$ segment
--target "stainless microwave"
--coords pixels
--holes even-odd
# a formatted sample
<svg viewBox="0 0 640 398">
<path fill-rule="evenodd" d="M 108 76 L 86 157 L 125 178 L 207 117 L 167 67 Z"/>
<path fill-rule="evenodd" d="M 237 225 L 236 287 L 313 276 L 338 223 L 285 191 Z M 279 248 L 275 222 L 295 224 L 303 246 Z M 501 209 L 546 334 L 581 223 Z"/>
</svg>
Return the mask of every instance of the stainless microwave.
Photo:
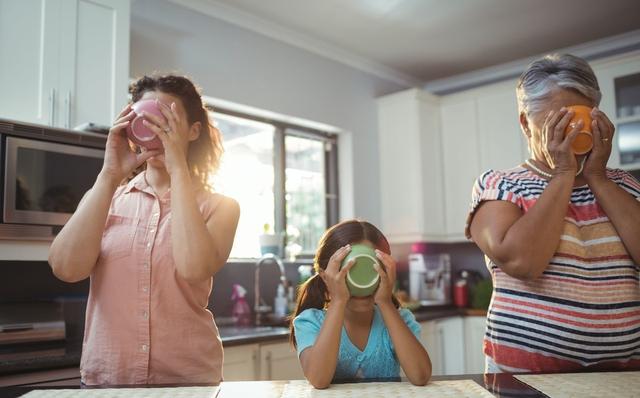
<svg viewBox="0 0 640 398">
<path fill-rule="evenodd" d="M 75 210 L 81 198 L 93 185 L 103 163 L 104 152 L 102 148 L 91 147 L 19 136 L 5 135 L 0 130 L 0 137 L 2 141 L 2 213 L 2 225 L 6 231 L 8 226 L 12 226 L 14 231 L 16 226 L 63 226 Z M 0 238 L 10 238 L 4 233 L 0 233 Z"/>
</svg>

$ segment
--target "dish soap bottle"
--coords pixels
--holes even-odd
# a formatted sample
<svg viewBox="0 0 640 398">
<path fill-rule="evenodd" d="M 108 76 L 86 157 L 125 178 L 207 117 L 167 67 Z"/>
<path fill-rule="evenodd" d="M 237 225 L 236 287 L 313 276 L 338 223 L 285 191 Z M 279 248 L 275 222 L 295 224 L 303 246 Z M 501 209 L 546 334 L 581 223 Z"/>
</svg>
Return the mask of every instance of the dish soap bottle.
<svg viewBox="0 0 640 398">
<path fill-rule="evenodd" d="M 296 301 L 295 297 L 294 288 L 293 286 L 289 285 L 288 290 L 288 298 L 287 296 L 288 302 L 288 312 L 289 314 L 293 314 L 296 308 Z"/>
<path fill-rule="evenodd" d="M 231 298 L 234 302 L 232 310 L 232 315 L 235 319 L 235 324 L 238 326 L 249 326 L 251 323 L 251 313 L 250 308 L 248 304 L 245 299 L 246 291 L 242 286 L 238 284 L 234 284 L 232 287 L 233 292 Z"/>
<path fill-rule="evenodd" d="M 284 318 L 287 314 L 287 298 L 285 294 L 285 286 L 281 283 L 278 285 L 276 297 L 274 301 L 274 316 L 277 318 Z"/>
</svg>

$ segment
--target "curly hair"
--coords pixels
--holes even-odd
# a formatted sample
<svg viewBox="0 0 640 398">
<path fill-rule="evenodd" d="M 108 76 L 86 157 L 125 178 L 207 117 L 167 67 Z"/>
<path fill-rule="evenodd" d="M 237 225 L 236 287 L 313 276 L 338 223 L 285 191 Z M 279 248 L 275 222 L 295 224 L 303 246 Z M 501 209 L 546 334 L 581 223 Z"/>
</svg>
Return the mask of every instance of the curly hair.
<svg viewBox="0 0 640 398">
<path fill-rule="evenodd" d="M 187 159 L 190 172 L 195 182 L 205 189 L 212 190 L 208 178 L 217 171 L 223 151 L 221 135 L 210 121 L 208 112 L 203 103 L 200 91 L 188 77 L 168 74 L 166 75 L 146 75 L 138 79 L 130 85 L 129 90 L 133 102 L 138 102 L 146 92 L 158 91 L 178 97 L 181 101 L 186 111 L 189 124 L 200 122 L 201 126 L 200 136 L 189 144 Z"/>
</svg>

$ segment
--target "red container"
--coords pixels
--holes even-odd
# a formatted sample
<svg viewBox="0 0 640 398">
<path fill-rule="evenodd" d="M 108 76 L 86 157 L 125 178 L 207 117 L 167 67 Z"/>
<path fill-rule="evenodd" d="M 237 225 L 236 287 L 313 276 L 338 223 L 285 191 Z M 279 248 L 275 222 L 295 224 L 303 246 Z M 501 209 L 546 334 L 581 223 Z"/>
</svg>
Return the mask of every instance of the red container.
<svg viewBox="0 0 640 398">
<path fill-rule="evenodd" d="M 455 282 L 454 289 L 454 293 L 453 297 L 455 306 L 460 308 L 464 308 L 468 307 L 469 303 L 468 285 L 466 280 L 462 279 Z"/>
</svg>

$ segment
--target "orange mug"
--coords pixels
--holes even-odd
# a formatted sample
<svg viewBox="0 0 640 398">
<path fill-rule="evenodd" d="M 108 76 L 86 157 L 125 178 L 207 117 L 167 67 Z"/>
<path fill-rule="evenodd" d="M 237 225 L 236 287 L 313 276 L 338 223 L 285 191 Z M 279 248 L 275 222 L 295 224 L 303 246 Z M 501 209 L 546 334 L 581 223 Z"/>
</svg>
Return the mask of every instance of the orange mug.
<svg viewBox="0 0 640 398">
<path fill-rule="evenodd" d="M 570 122 L 565 130 L 565 136 L 574 129 L 577 123 L 582 119 L 583 125 L 581 130 L 577 135 L 572 144 L 572 148 L 575 155 L 582 155 L 588 153 L 593 148 L 593 139 L 591 129 L 592 118 L 591 115 L 592 108 L 584 105 L 574 105 L 567 108 L 575 113 Z"/>
</svg>

